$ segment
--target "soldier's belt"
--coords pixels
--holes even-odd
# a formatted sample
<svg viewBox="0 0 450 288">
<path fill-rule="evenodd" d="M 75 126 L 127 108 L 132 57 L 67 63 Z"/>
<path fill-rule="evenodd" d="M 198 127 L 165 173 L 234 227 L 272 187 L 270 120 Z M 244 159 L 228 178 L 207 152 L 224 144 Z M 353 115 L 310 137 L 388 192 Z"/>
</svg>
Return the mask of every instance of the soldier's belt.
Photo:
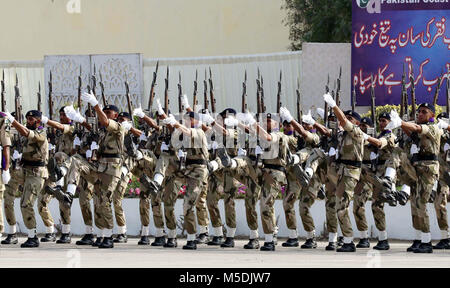
<svg viewBox="0 0 450 288">
<path fill-rule="evenodd" d="M 370 160 L 364 160 L 363 159 L 362 164 L 371 165 L 372 163 L 372 161 Z"/>
<path fill-rule="evenodd" d="M 36 161 L 22 160 L 21 163 L 23 166 L 39 167 L 43 167 L 45 166 L 45 162 L 43 161 Z"/>
<path fill-rule="evenodd" d="M 424 161 L 437 161 L 438 159 L 437 155 L 429 154 L 430 155 L 413 154 L 411 161 L 413 162 Z"/>
<path fill-rule="evenodd" d="M 186 165 L 207 165 L 207 161 L 202 159 L 186 159 Z"/>
<path fill-rule="evenodd" d="M 363 161 L 359 161 L 347 160 L 338 159 L 337 161 L 336 159 L 336 163 L 347 165 L 354 166 L 354 167 L 361 168 L 362 162 Z"/>
<path fill-rule="evenodd" d="M 272 169 L 280 171 L 286 173 L 286 171 L 285 167 L 278 165 L 268 164 L 264 164 L 264 169 Z"/>
<path fill-rule="evenodd" d="M 102 153 L 101 152 L 100 157 L 107 158 L 121 158 L 121 155 L 119 154 L 112 154 L 106 153 Z"/>
</svg>

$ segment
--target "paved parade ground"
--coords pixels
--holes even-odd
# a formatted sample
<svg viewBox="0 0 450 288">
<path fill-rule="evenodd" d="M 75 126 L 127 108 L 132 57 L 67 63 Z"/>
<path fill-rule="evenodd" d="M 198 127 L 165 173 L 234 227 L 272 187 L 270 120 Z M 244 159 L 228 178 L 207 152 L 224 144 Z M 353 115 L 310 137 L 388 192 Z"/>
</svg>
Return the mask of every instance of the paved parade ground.
<svg viewBox="0 0 450 288">
<path fill-rule="evenodd" d="M 380 267 L 384 268 L 393 267 L 450 267 L 450 250 L 439 251 L 435 250 L 433 254 L 415 254 L 405 252 L 411 242 L 392 241 L 391 250 L 378 252 L 372 249 L 358 249 L 356 253 L 341 253 L 325 251 L 324 247 L 328 244 L 324 241 L 318 242 L 318 248 L 313 250 L 305 250 L 298 248 L 287 248 L 281 247 L 281 238 L 275 252 L 250 251 L 242 248 L 248 240 L 235 240 L 236 248 L 228 249 L 203 245 L 198 245 L 198 251 L 185 251 L 180 248 L 186 243 L 186 239 L 179 239 L 177 249 L 171 249 L 137 245 L 138 239 L 133 237 L 125 244 L 116 244 L 114 249 L 101 250 L 93 247 L 81 247 L 74 244 L 80 238 L 73 238 L 71 245 L 66 245 L 42 243 L 38 249 L 20 249 L 20 243 L 26 241 L 24 237 L 19 239 L 19 244 L 9 246 L 1 245 L 0 250 L 0 267 L 22 268 L 27 267 L 58 267 L 62 268 L 69 267 L 115 267 L 119 268 L 124 267 L 132 268 L 137 267 L 162 268 L 198 268 L 246 267 L 259 268 L 298 268 L 302 267 L 319 268 L 323 267 L 342 268 L 353 267 L 357 268 L 372 267 Z M 371 246 L 376 245 L 375 241 L 371 241 Z"/>
</svg>

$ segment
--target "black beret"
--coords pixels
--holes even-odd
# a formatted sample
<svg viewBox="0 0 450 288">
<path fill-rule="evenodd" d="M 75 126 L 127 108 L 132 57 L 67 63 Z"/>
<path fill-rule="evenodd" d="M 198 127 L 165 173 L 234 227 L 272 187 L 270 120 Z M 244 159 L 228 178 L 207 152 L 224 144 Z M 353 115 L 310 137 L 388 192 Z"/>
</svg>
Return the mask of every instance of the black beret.
<svg viewBox="0 0 450 288">
<path fill-rule="evenodd" d="M 118 113 L 119 113 L 119 110 L 117 106 L 113 105 L 106 105 L 103 109 L 103 111 L 110 110 L 114 111 Z"/>
<path fill-rule="evenodd" d="M 429 103 L 423 103 L 419 105 L 418 109 L 420 109 L 422 107 L 428 108 L 430 110 L 434 113 L 435 113 L 435 109 L 434 105 L 433 105 Z"/>
<path fill-rule="evenodd" d="M 346 115 L 347 115 L 351 116 L 358 121 L 361 122 L 361 117 L 357 112 L 350 110 L 348 110 L 343 113 Z"/>
<path fill-rule="evenodd" d="M 26 113 L 26 117 L 30 116 L 31 117 L 41 118 L 42 114 L 40 111 L 36 110 L 31 110 Z"/>
<path fill-rule="evenodd" d="M 127 112 L 120 112 L 118 116 L 118 117 L 122 117 L 126 118 L 131 119 L 131 117 L 129 113 Z"/>
<path fill-rule="evenodd" d="M 199 114 L 192 111 L 191 112 L 187 112 L 185 115 L 189 116 L 191 118 L 199 119 Z"/>
<path fill-rule="evenodd" d="M 233 114 L 231 115 L 236 115 L 236 113 L 237 113 L 235 109 L 231 108 L 228 108 L 224 110 L 219 114 L 224 118 L 228 115 Z"/>
<path fill-rule="evenodd" d="M 59 113 L 60 113 L 64 112 L 65 114 L 64 108 L 67 106 L 62 106 L 59 111 Z"/>
<path fill-rule="evenodd" d="M 449 116 L 447 112 L 444 112 L 440 113 L 437 117 L 438 119 L 443 118 L 449 118 Z"/>
<path fill-rule="evenodd" d="M 209 114 L 209 113 L 208 109 L 203 108 L 199 110 L 198 109 L 198 114 Z"/>
<path fill-rule="evenodd" d="M 384 112 L 380 114 L 379 115 L 378 119 L 384 118 L 388 120 L 391 120 L 390 114 L 386 112 Z"/>
<path fill-rule="evenodd" d="M 371 127 L 373 127 L 373 123 L 372 121 L 369 117 L 365 117 L 363 118 L 362 118 L 360 122 L 366 124 Z"/>
</svg>

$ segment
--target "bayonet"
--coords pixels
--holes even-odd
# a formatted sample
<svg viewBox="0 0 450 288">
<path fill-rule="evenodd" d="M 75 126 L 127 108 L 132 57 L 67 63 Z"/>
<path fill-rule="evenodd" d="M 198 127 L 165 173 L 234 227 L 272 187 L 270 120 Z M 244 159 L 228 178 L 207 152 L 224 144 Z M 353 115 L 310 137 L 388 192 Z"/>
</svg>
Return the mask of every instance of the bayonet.
<svg viewBox="0 0 450 288">
<path fill-rule="evenodd" d="M 212 77 L 211 67 L 209 67 L 209 72 L 210 76 L 209 81 L 210 89 L 210 93 L 211 109 L 212 113 L 216 113 L 216 111 L 215 107 L 216 101 L 214 97 L 214 89 Z"/>
<path fill-rule="evenodd" d="M 198 102 L 197 97 L 198 81 L 198 70 L 196 70 L 196 74 L 194 83 L 193 100 L 193 110 L 196 111 L 197 111 Z"/>
<path fill-rule="evenodd" d="M 208 95 L 207 94 L 208 90 L 207 77 L 207 72 L 205 68 L 205 77 L 203 83 L 204 81 L 204 109 L 208 109 L 209 105 Z"/>
</svg>

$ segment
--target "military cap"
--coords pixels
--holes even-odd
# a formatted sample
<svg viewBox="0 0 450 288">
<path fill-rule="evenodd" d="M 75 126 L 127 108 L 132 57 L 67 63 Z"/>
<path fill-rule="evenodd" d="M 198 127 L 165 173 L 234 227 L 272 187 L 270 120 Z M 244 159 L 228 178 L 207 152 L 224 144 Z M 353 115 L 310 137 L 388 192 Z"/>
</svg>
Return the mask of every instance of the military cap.
<svg viewBox="0 0 450 288">
<path fill-rule="evenodd" d="M 42 117 L 42 113 L 40 111 L 36 110 L 31 110 L 26 113 L 26 117 L 30 117 L 29 116 L 31 117 L 40 118 Z"/>
<path fill-rule="evenodd" d="M 64 108 L 67 106 L 63 106 L 59 109 L 59 113 L 60 113 L 64 112 L 65 114 Z"/>
<path fill-rule="evenodd" d="M 373 127 L 373 123 L 371 119 L 369 117 L 365 117 L 363 118 L 362 118 L 360 122 L 361 122 L 361 124 L 363 123 L 371 127 Z"/>
<path fill-rule="evenodd" d="M 236 115 L 236 113 L 237 113 L 235 109 L 231 108 L 228 108 L 224 110 L 219 114 L 224 118 L 228 115 Z"/>
<path fill-rule="evenodd" d="M 126 118 L 131 119 L 131 117 L 129 113 L 127 112 L 120 112 L 118 116 L 118 117 L 122 117 Z"/>
<path fill-rule="evenodd" d="M 380 114 L 379 115 L 378 119 L 385 118 L 383 119 L 391 120 L 390 114 L 386 112 L 384 112 Z"/>
<path fill-rule="evenodd" d="M 119 113 L 119 110 L 117 106 L 113 105 L 106 105 L 103 109 L 103 111 L 110 110 L 114 111 L 118 113 Z"/>
<path fill-rule="evenodd" d="M 348 110 L 343 113 L 346 115 L 347 115 L 351 116 L 358 121 L 361 122 L 361 117 L 357 112 L 350 110 Z"/>
<path fill-rule="evenodd" d="M 423 103 L 419 105 L 418 109 L 420 109 L 422 107 L 428 108 L 430 110 L 434 113 L 435 113 L 435 109 L 434 105 L 433 105 L 429 103 Z"/>
</svg>

